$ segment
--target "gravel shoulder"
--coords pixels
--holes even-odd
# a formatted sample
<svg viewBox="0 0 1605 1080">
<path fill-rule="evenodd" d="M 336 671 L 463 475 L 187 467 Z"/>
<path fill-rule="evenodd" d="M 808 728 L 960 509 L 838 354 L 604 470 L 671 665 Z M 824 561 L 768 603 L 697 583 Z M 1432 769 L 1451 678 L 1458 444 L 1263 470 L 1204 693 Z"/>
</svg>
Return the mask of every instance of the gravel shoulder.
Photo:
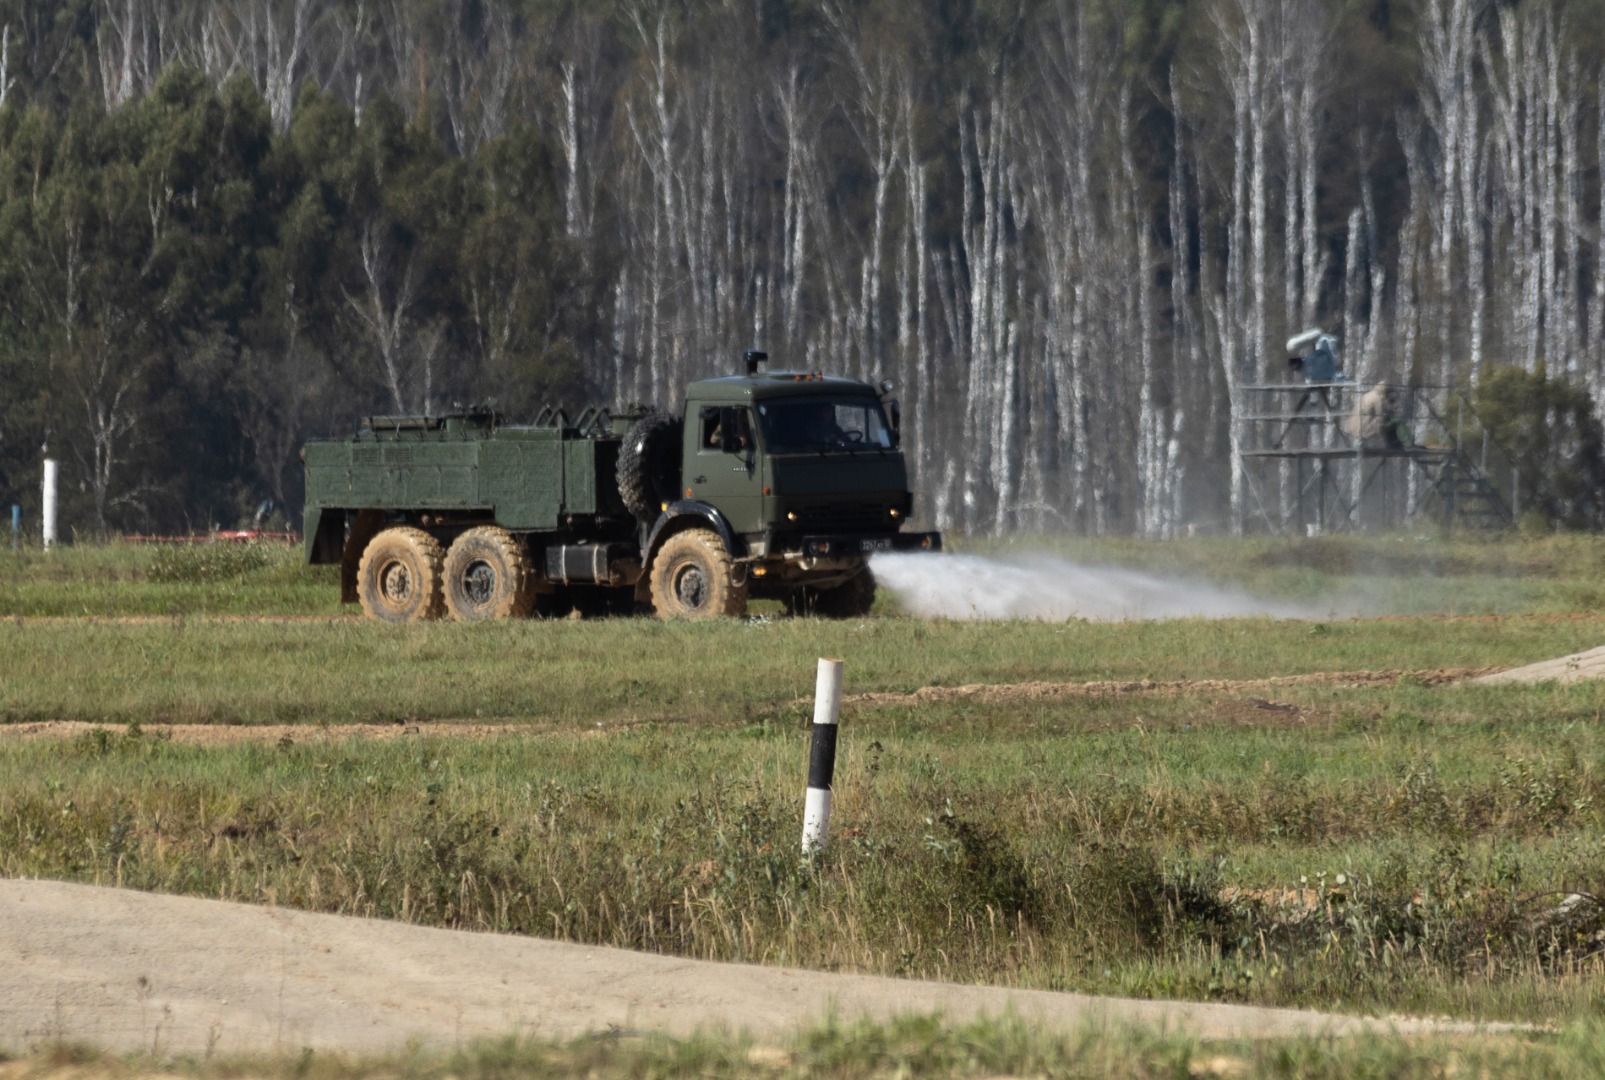
<svg viewBox="0 0 1605 1080">
<path fill-rule="evenodd" d="M 759 1040 L 781 1038 L 832 1013 L 843 1020 L 935 1012 L 957 1021 L 1012 1012 L 1053 1031 L 1136 1024 L 1212 1037 L 1391 1031 L 1407 1034 L 1505 1030 L 1501 1025 L 1450 1024 L 1408 1019 L 1364 1019 L 1282 1009 L 1115 999 L 698 961 L 520 937 L 452 931 L 293 910 L 47 881 L 0 880 L 0 1048 L 23 1052 L 58 1039 L 82 1041 L 110 1050 L 175 1055 L 323 1052 L 370 1054 L 404 1051 L 409 1045 L 444 1047 L 510 1034 L 564 1038 L 586 1034 L 649 1031 L 684 1034 L 700 1029 L 744 1032 Z"/>
</svg>

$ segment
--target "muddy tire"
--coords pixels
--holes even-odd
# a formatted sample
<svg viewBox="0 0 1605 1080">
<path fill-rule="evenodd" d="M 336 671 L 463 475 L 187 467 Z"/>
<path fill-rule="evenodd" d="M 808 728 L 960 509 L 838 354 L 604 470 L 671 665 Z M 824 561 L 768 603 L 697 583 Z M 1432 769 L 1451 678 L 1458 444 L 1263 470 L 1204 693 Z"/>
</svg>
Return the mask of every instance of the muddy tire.
<svg viewBox="0 0 1605 1080">
<path fill-rule="evenodd" d="M 663 503 L 674 501 L 678 496 L 680 447 L 683 425 L 680 419 L 661 413 L 651 413 L 635 422 L 623 439 L 616 467 L 616 482 L 624 504 L 639 521 L 648 522 L 657 520 Z"/>
<path fill-rule="evenodd" d="M 717 534 L 707 529 L 690 529 L 670 537 L 662 546 L 652 564 L 650 581 L 653 606 L 659 618 L 701 619 L 722 616 L 738 617 L 745 614 L 748 596 L 745 578 L 738 585 L 734 579 L 731 559 Z"/>
<path fill-rule="evenodd" d="M 482 526 L 465 531 L 453 542 L 446 555 L 444 565 L 444 596 L 446 607 L 455 620 L 465 621 L 528 617 L 534 605 L 533 581 L 523 546 L 505 530 L 494 526 Z"/>
<path fill-rule="evenodd" d="M 867 567 L 846 582 L 828 589 L 800 588 L 791 593 L 786 600 L 787 611 L 793 615 L 840 619 L 864 617 L 870 613 L 877 593 L 877 587 L 872 571 Z"/>
<path fill-rule="evenodd" d="M 358 595 L 363 610 L 371 618 L 394 623 L 438 619 L 444 612 L 443 583 L 443 552 L 440 544 L 426 532 L 412 527 L 392 527 L 379 532 L 368 544 L 362 556 L 358 571 Z"/>
</svg>

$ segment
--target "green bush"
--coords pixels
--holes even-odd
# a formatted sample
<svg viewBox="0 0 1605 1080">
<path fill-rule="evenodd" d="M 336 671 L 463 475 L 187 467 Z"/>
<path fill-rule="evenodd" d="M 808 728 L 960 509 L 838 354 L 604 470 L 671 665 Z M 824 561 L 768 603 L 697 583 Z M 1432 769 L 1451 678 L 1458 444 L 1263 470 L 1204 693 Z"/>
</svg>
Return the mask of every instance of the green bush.
<svg viewBox="0 0 1605 1080">
<path fill-rule="evenodd" d="M 1473 393 L 1476 415 L 1492 443 L 1492 457 L 1509 457 L 1503 468 L 1492 464 L 1491 471 L 1507 499 L 1519 496 L 1524 519 L 1536 510 L 1548 522 L 1570 529 L 1592 529 L 1605 524 L 1605 434 L 1595 412 L 1595 401 L 1586 389 L 1562 377 L 1550 378 L 1542 364 L 1532 372 L 1513 366 L 1496 366 L 1484 374 Z M 1482 439 L 1473 431 L 1464 445 L 1474 449 Z M 1524 530 L 1532 530 L 1532 523 L 1523 520 Z"/>
</svg>

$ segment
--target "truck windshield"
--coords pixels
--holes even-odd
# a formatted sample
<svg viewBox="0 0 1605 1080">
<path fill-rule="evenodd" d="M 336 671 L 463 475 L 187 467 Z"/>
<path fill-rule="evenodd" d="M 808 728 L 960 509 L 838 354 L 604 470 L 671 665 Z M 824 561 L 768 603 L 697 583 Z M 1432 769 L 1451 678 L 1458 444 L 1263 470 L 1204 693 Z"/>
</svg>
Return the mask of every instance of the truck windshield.
<svg viewBox="0 0 1605 1080">
<path fill-rule="evenodd" d="M 757 407 L 766 448 L 770 453 L 819 452 L 864 449 L 889 449 L 893 443 L 879 400 L 872 397 L 857 396 L 849 398 L 793 398 L 760 402 Z"/>
</svg>

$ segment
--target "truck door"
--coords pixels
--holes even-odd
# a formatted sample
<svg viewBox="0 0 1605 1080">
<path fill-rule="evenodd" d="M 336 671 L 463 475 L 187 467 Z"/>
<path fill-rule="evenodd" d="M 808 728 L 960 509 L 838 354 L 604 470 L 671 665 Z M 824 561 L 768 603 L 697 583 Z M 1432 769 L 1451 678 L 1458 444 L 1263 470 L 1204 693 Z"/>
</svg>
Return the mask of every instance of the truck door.
<svg viewBox="0 0 1605 1080">
<path fill-rule="evenodd" d="M 685 474 L 692 497 L 716 507 L 725 517 L 734 532 L 745 533 L 761 531 L 762 458 L 757 454 L 750 409 L 740 406 L 701 407 L 697 412 L 695 430 L 697 441 L 695 452 L 687 463 Z"/>
</svg>

